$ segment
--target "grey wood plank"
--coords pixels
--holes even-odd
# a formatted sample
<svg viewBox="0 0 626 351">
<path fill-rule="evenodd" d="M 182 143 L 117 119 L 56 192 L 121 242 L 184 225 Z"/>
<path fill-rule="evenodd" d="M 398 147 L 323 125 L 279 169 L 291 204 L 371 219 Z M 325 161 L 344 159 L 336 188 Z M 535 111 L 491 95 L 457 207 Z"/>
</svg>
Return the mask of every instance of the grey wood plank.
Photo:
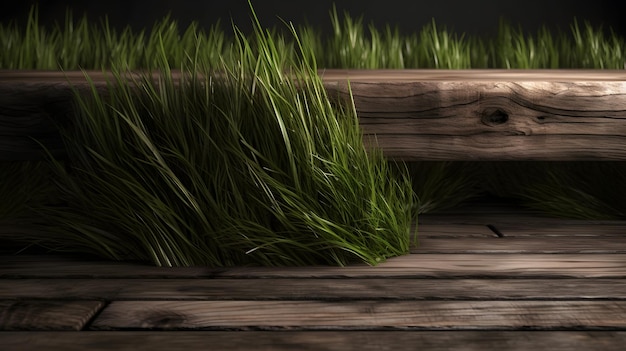
<svg viewBox="0 0 626 351">
<path fill-rule="evenodd" d="M 376 299 L 387 300 L 490 300 L 526 300 L 549 299 L 555 300 L 598 299 L 626 300 L 626 279 L 387 279 L 383 278 L 365 279 L 294 279 L 0 279 L 0 299 L 15 299 L 128 300 L 350 300 Z"/>
<path fill-rule="evenodd" d="M 626 221 L 613 221 L 612 223 L 598 224 L 593 223 L 589 224 L 583 222 L 577 223 L 568 222 L 561 220 L 556 220 L 552 222 L 534 223 L 524 222 L 522 218 L 515 222 L 500 222 L 496 219 L 493 224 L 504 236 L 509 237 L 544 236 L 567 237 L 576 237 L 580 236 L 589 237 L 599 237 L 603 236 L 610 237 L 617 237 L 622 239 L 626 239 Z"/>
<path fill-rule="evenodd" d="M 317 301 L 114 301 L 103 310 L 90 326 L 92 330 L 145 329 L 205 329 L 254 330 L 258 329 L 277 330 L 284 329 L 307 330 L 330 330 L 337 329 L 354 330 L 417 329 L 440 330 L 478 330 L 569 329 L 626 329 L 626 301 L 390 301 L 361 301 L 339 302 Z"/>
<path fill-rule="evenodd" d="M 122 350 L 149 351 L 194 350 L 198 349 L 255 351 L 262 350 L 290 351 L 301 350 L 358 351 L 421 349 L 435 351 L 459 350 L 464 351 L 499 351 L 503 350 L 518 351 L 536 350 L 561 351 L 622 351 L 626 342 L 626 332 L 616 331 L 544 331 L 540 332 L 522 331 L 363 331 L 342 332 L 334 331 L 249 331 L 245 332 L 197 331 L 105 331 L 91 332 L 85 331 L 77 333 L 57 332 L 0 332 L 0 344 L 13 351 L 47 350 L 52 351 L 81 351 L 86 350 L 99 351 Z"/>
<path fill-rule="evenodd" d="M 602 236 L 598 237 L 586 236 L 571 237 L 555 236 L 526 236 L 493 238 L 465 237 L 448 238 L 444 237 L 428 237 L 419 239 L 419 245 L 411 249 L 411 253 L 418 254 L 436 253 L 440 254 L 479 253 L 524 253 L 535 254 L 539 253 L 548 254 L 554 253 L 563 254 L 605 254 L 626 253 L 626 235 L 623 237 L 608 237 Z"/>
<path fill-rule="evenodd" d="M 0 330 L 81 330 L 84 326 L 105 304 L 100 301 L 55 301 L 51 300 L 45 301 L 12 301 L 0 301 Z"/>
<path fill-rule="evenodd" d="M 0 278 L 39 277 L 48 277 L 95 278 L 128 278 L 132 277 L 141 278 L 194 277 L 211 277 L 224 269 L 207 267 L 189 267 L 173 268 L 152 266 L 146 263 L 132 262 L 120 262 L 94 259 L 76 256 L 54 255 L 0 255 Z"/>
<path fill-rule="evenodd" d="M 622 278 L 626 277 L 626 254 L 489 254 L 412 254 L 392 258 L 374 267 L 363 265 L 352 265 L 345 267 L 324 267 L 320 266 L 310 267 L 233 267 L 219 273 L 218 277 L 292 278 L 298 277 L 303 278 L 311 277 L 326 278 L 352 277 L 350 278 L 381 277 L 449 278 L 456 277 L 538 278 Z"/>
<path fill-rule="evenodd" d="M 624 116 L 614 97 L 622 98 L 621 83 L 605 81 L 601 84 L 564 82 L 496 80 L 478 81 L 425 81 L 420 78 L 410 79 L 386 80 L 392 73 L 384 70 L 364 75 L 350 71 L 350 82 L 339 79 L 336 83 L 325 77 L 325 86 L 329 93 L 354 102 L 364 134 L 376 134 L 376 142 L 391 158 L 409 160 L 594 160 L 593 154 L 600 149 L 593 144 L 601 143 L 603 152 L 598 154 L 598 159 L 620 159 L 624 136 L 620 126 Z M 621 130 L 609 136 L 601 131 L 607 127 Z"/>
<path fill-rule="evenodd" d="M 558 351 L 622 351 L 626 342 L 626 332 L 614 331 L 549 331 L 539 332 L 517 331 L 456 331 L 452 332 L 426 331 L 340 331 L 290 331 L 276 332 L 253 331 L 236 333 L 215 331 L 204 332 L 192 331 L 169 332 L 133 331 L 101 331 L 97 332 L 66 333 L 62 332 L 0 332 L 0 343 L 12 351 L 48 350 L 53 351 L 76 351 L 91 350 L 98 351 L 121 350 L 151 351 L 192 350 L 209 347 L 214 350 L 267 350 L 288 351 L 313 350 L 346 351 L 395 350 L 419 349 L 435 351 L 459 350 L 464 351 L 500 351 L 504 350 L 519 351 L 535 350 Z"/>
<path fill-rule="evenodd" d="M 457 254 L 411 254 L 392 258 L 374 267 L 363 264 L 355 264 L 344 267 L 324 266 L 284 267 L 245 267 L 215 268 L 201 267 L 179 268 L 162 268 L 129 262 L 92 261 L 84 262 L 80 260 L 49 256 L 0 256 L 0 278 L 170 278 L 243 278 L 247 277 L 260 278 L 340 278 L 344 277 L 357 278 L 393 277 L 438 278 L 467 277 L 528 278 L 593 278 L 626 278 L 626 254 Z"/>
</svg>

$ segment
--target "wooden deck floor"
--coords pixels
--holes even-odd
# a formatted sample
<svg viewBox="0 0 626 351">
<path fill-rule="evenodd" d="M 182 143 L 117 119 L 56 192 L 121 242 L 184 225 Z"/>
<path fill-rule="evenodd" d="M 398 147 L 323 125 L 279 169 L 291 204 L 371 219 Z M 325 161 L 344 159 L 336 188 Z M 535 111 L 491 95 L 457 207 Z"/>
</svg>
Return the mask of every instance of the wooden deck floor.
<svg viewBox="0 0 626 351">
<path fill-rule="evenodd" d="M 398 349 L 461 350 L 624 350 L 626 346 L 626 222 L 558 220 L 541 217 L 522 211 L 476 206 L 445 214 L 420 217 L 420 246 L 409 255 L 392 259 L 376 267 L 357 265 L 341 268 L 328 267 L 268 268 L 241 267 L 225 269 L 196 268 L 166 269 L 137 264 L 96 261 L 73 257 L 41 255 L 1 255 L 0 263 L 0 350 L 173 350 L 184 349 L 223 350 L 394 350 Z"/>
</svg>

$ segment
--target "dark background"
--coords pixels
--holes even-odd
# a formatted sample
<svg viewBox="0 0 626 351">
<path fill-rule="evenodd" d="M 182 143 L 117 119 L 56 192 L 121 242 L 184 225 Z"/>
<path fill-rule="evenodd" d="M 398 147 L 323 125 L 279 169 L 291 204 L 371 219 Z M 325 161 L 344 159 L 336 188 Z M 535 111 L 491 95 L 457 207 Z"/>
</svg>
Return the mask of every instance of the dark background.
<svg viewBox="0 0 626 351">
<path fill-rule="evenodd" d="M 502 0 L 437 0 L 433 1 L 369 0 L 315 0 L 309 1 L 287 0 L 254 0 L 254 7 L 263 25 L 270 28 L 282 24 L 277 17 L 299 24 L 309 23 L 320 29 L 328 31 L 330 27 L 329 12 L 334 2 L 341 14 L 345 9 L 354 16 L 363 15 L 366 22 L 373 22 L 378 26 L 389 24 L 396 25 L 404 32 L 414 32 L 434 18 L 438 25 L 444 25 L 458 33 L 489 35 L 495 33 L 500 17 L 514 24 L 520 24 L 526 31 L 533 32 L 543 24 L 552 29 L 568 30 L 574 18 L 612 29 L 622 37 L 626 37 L 626 0 L 596 0 L 592 1 L 564 0 L 522 0 L 518 1 Z M 96 19 L 106 15 L 114 26 L 121 27 L 129 25 L 135 29 L 150 28 L 153 23 L 169 13 L 184 26 L 195 20 L 206 28 L 220 19 L 227 30 L 231 20 L 246 32 L 250 29 L 250 14 L 247 0 L 107 0 L 39 0 L 40 20 L 45 23 L 63 22 L 66 8 L 72 8 L 75 16 L 85 14 L 90 18 Z M 0 7 L 0 21 L 4 23 L 13 19 L 23 22 L 33 1 L 25 0 L 10 0 Z"/>
</svg>

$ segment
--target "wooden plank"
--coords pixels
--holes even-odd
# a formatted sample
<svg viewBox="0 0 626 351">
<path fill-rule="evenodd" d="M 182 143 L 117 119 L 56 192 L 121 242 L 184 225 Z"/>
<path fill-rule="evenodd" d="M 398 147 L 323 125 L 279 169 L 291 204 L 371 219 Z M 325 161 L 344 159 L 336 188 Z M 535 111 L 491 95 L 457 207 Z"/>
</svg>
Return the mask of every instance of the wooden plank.
<svg viewBox="0 0 626 351">
<path fill-rule="evenodd" d="M 352 92 L 360 122 L 366 135 L 376 135 L 377 142 L 391 158 L 410 160 L 617 160 L 626 158 L 626 75 L 623 70 L 607 71 L 536 70 L 472 70 L 448 71 L 426 70 L 324 70 L 319 73 L 330 96 L 348 100 L 348 91 Z M 8 137 L 0 139 L 0 159 L 41 158 L 41 149 L 27 138 L 33 135 L 46 144 L 53 153 L 62 153 L 60 140 L 50 121 L 64 119 L 70 109 L 69 85 L 85 87 L 86 81 L 82 72 L 3 71 L 0 77 L 0 125 L 8 129 L 0 132 Z M 105 85 L 106 74 L 99 72 L 88 72 L 99 86 Z"/>
<path fill-rule="evenodd" d="M 227 277 L 288 278 L 306 278 L 310 277 L 325 278 L 347 278 L 386 277 L 405 278 L 410 277 L 421 278 L 483 277 L 506 278 L 542 278 L 546 277 L 557 278 L 626 278 L 626 254 L 620 254 L 557 254 L 453 254 L 412 254 L 393 258 L 374 267 L 355 265 L 340 268 L 334 267 L 232 267 L 216 276 L 223 278 Z"/>
<path fill-rule="evenodd" d="M 74 351 L 92 350 L 97 351 L 122 350 L 148 351 L 197 349 L 203 345 L 208 345 L 215 350 L 269 350 L 284 351 L 307 350 L 350 351 L 424 349 L 433 351 L 470 350 L 499 351 L 504 350 L 518 351 L 535 350 L 566 351 L 622 351 L 626 340 L 626 332 L 614 331 L 561 331 L 539 332 L 517 331 L 513 332 L 499 331 L 456 331 L 452 332 L 430 331 L 388 331 L 363 332 L 309 331 L 305 332 L 289 331 L 210 332 L 186 331 L 174 332 L 126 331 L 101 331 L 97 332 L 64 333 L 60 332 L 0 332 L 0 342 L 10 350 L 17 351 L 27 350 Z"/>
<path fill-rule="evenodd" d="M 57 332 L 0 332 L 0 344 L 13 351 L 47 350 L 52 351 L 78 351 L 89 350 L 98 351 L 121 350 L 148 351 L 193 350 L 209 345 L 212 350 L 270 350 L 283 351 L 308 350 L 353 351 L 422 349 L 433 351 L 466 350 L 498 351 L 505 350 L 516 351 L 539 350 L 562 351 L 622 351 L 626 342 L 626 332 L 616 331 L 545 331 L 541 332 L 519 331 L 388 331 L 360 331 L 348 332 L 326 331 L 271 331 L 228 332 L 212 331 L 207 332 L 191 331 L 165 332 L 160 331 L 100 331 L 75 333 Z"/>
<path fill-rule="evenodd" d="M 0 301 L 0 330 L 81 330 L 85 325 L 105 304 L 100 301 L 56 301 L 52 300 L 44 301 L 9 301 Z"/>
<path fill-rule="evenodd" d="M 446 330 L 486 330 L 557 329 L 626 329 L 626 301 L 391 301 L 361 301 L 339 302 L 311 301 L 114 301 L 104 309 L 91 325 L 91 330 L 150 329 L 204 329 L 255 330 L 260 329 L 331 330 L 335 329 L 358 330 L 411 329 Z"/>
<path fill-rule="evenodd" d="M 411 253 L 418 254 L 428 254 L 432 253 L 443 254 L 476 253 L 491 253 L 540 254 L 598 254 L 603 253 L 607 254 L 626 253 L 626 234 L 622 237 L 586 236 L 565 237 L 561 236 L 527 236 L 494 238 L 464 237 L 449 238 L 445 237 L 429 237 L 420 239 L 417 247 L 411 249 Z"/>
<path fill-rule="evenodd" d="M 469 117 L 468 112 L 451 120 L 441 120 L 439 125 L 433 125 L 432 128 L 441 128 L 440 134 L 424 134 L 423 128 L 430 123 L 425 116 L 421 121 L 406 125 L 388 118 L 383 122 L 359 121 L 365 133 L 367 146 L 381 148 L 386 156 L 393 160 L 412 161 L 438 161 L 442 160 L 463 161 L 591 161 L 595 160 L 622 161 L 626 158 L 626 127 L 621 127 L 617 123 L 593 122 L 602 119 L 599 111 L 596 117 L 581 118 L 577 116 L 561 118 L 556 115 L 533 117 L 530 111 L 508 112 L 519 113 L 521 122 L 489 132 L 486 127 L 480 126 L 466 131 L 461 126 L 458 131 L 445 130 L 445 126 L 457 124 L 464 118 Z M 565 128 L 566 125 L 576 125 L 578 122 L 593 130 L 606 130 L 615 129 L 620 135 L 582 135 L 583 129 Z M 390 131 L 384 134 L 377 131 L 379 125 L 392 125 L 397 127 L 397 132 Z M 544 118 L 556 125 L 548 132 L 541 133 Z M 533 125 L 528 130 L 524 130 L 523 124 Z M 449 114 L 462 113 L 462 111 L 450 111 Z M 407 134 L 398 134 L 404 130 Z M 376 138 L 367 138 L 369 134 Z M 585 126 L 575 126 L 581 128 Z"/>
<path fill-rule="evenodd" d="M 366 134 L 376 135 L 376 141 L 390 157 L 407 160 L 581 160 L 606 159 L 616 160 L 625 158 L 626 128 L 624 121 L 626 117 L 626 88 L 623 71 L 615 74 L 621 79 L 602 81 L 584 79 L 585 74 L 561 77 L 557 71 L 535 72 L 531 74 L 520 72 L 499 78 L 496 72 L 472 71 L 460 71 L 439 76 L 436 72 L 424 79 L 419 71 L 399 72 L 382 70 L 374 72 L 349 72 L 343 75 L 324 74 L 325 85 L 331 96 L 338 95 L 347 101 L 351 90 L 361 125 Z M 489 74 L 489 79 L 484 79 L 483 74 Z"/>
<path fill-rule="evenodd" d="M 42 299 L 99 300 L 303 300 L 354 300 L 373 299 L 396 300 L 490 300 L 526 300 L 549 299 L 553 300 L 600 299 L 626 300 L 626 279 L 400 279 L 384 278 L 362 279 L 309 279 L 303 278 L 271 279 L 0 279 L 0 299 L 19 299 L 23 300 Z"/>
<path fill-rule="evenodd" d="M 516 222 L 508 222 L 500 223 L 496 220 L 493 225 L 506 237 L 523 237 L 536 236 L 547 237 L 547 236 L 564 238 L 562 237 L 592 237 L 596 238 L 601 237 L 607 237 L 606 240 L 614 240 L 617 246 L 626 239 L 626 221 L 613 221 L 612 223 L 598 224 L 574 223 L 556 220 L 551 223 L 530 223 L 520 220 Z"/>
<path fill-rule="evenodd" d="M 92 278 L 155 278 L 182 277 L 204 278 L 211 277 L 224 270 L 219 268 L 201 267 L 170 268 L 164 267 L 156 267 L 145 263 L 131 262 L 120 262 L 100 260 L 82 256 L 52 255 L 0 255 L 0 278 L 33 278 L 42 277 L 49 278 L 53 277 Z"/>
<path fill-rule="evenodd" d="M 546 277 L 557 278 L 626 278 L 626 254 L 557 254 L 453 254 L 412 254 L 393 258 L 373 267 L 362 264 L 355 264 L 345 267 L 323 266 L 288 267 L 234 267 L 219 269 L 201 267 L 179 268 L 162 268 L 133 263 L 101 261 L 86 262 L 82 263 L 76 260 L 65 260 L 51 256 L 31 256 L 27 259 L 21 256 L 0 256 L 0 278 L 159 278 L 312 278 L 374 278 L 379 277 L 394 278 L 448 278 L 457 277 L 542 278 Z"/>
</svg>

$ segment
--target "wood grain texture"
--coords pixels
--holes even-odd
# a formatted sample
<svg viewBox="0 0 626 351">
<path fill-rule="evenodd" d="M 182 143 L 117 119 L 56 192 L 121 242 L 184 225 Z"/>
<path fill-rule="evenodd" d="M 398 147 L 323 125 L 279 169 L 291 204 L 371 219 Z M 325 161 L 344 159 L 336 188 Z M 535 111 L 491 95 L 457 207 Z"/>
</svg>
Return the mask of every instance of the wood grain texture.
<svg viewBox="0 0 626 351">
<path fill-rule="evenodd" d="M 605 254 L 626 254 L 626 237 L 586 236 L 569 237 L 561 236 L 552 236 L 546 237 L 539 235 L 535 236 L 529 236 L 493 238 L 467 237 L 448 238 L 444 237 L 437 238 L 431 237 L 420 239 L 417 247 L 411 249 L 412 254 L 457 254 L 470 253 L 481 254 L 486 253 L 503 254 L 507 253 L 518 254 Z"/>
<path fill-rule="evenodd" d="M 218 268 L 200 267 L 172 268 L 152 266 L 146 263 L 105 261 L 82 256 L 48 255 L 0 255 L 0 278 L 32 278 L 43 277 L 47 278 L 56 277 L 87 278 L 160 278 L 176 277 L 180 278 L 187 277 L 211 277 L 224 270 Z"/>
<path fill-rule="evenodd" d="M 560 300 L 582 300 L 599 299 L 626 300 L 626 280 L 622 279 L 398 279 L 384 278 L 362 279 L 271 279 L 0 279 L 0 299 L 22 299 L 121 300 L 168 300 L 172 301 L 191 300 L 197 301 L 212 300 L 359 300 L 367 299 L 394 300 L 535 300 L 541 299 Z"/>
<path fill-rule="evenodd" d="M 86 323 L 105 305 L 102 301 L 26 301 L 22 300 L 16 301 L 9 300 L 7 301 L 0 301 L 0 330 L 81 330 Z"/>
<path fill-rule="evenodd" d="M 624 243 L 623 221 L 578 221 L 541 218 L 522 211 L 515 219 L 516 209 L 473 205 L 467 212 L 463 209 L 455 210 L 425 225 L 420 224 L 421 246 L 413 254 L 395 258 L 376 266 L 264 268 L 260 267 L 207 268 L 199 267 L 177 269 L 159 268 L 139 263 L 102 261 L 83 256 L 0 255 L 0 331 L 0 349 L 97 350 L 159 350 L 209 348 L 216 349 L 294 350 L 311 349 L 348 350 L 410 349 L 421 348 L 437 350 L 623 350 L 626 341 L 626 255 L 622 252 Z M 506 235 L 501 238 L 495 237 L 485 224 L 497 225 Z M 81 330 L 74 333 L 37 332 L 32 330 Z M 472 217 L 485 223 L 464 225 Z M 100 301 L 114 301 L 106 309 Z M 102 311 L 96 318 L 90 311 Z"/>
<path fill-rule="evenodd" d="M 617 160 L 626 158 L 626 77 L 624 71 L 590 71 L 546 70 L 530 71 L 484 70 L 449 71 L 425 70 L 324 70 L 319 72 L 330 97 L 348 100 L 348 91 L 352 91 L 359 119 L 369 143 L 378 143 L 389 157 L 409 160 Z M 40 158 L 41 151 L 30 141 L 29 136 L 35 136 L 56 153 L 62 153 L 60 141 L 52 126 L 56 123 L 67 123 L 70 109 L 69 85 L 85 87 L 86 80 L 82 72 L 1 71 L 0 76 L 0 134 L 8 137 L 0 139 L 0 159 Z M 87 72 L 101 89 L 106 83 L 107 75 L 100 72 Z"/>
<path fill-rule="evenodd" d="M 392 329 L 466 330 L 488 329 L 507 330 L 534 329 L 626 329 L 626 301 L 401 301 L 395 302 L 375 301 L 328 302 L 320 301 L 115 301 L 106 307 L 91 325 L 91 330 L 146 329 L 218 329 L 241 330 L 270 329 L 330 330 L 339 328 L 351 330 Z"/>
<path fill-rule="evenodd" d="M 506 237 L 555 237 L 563 239 L 575 237 L 607 237 L 606 240 L 614 240 L 617 246 L 626 240 L 626 221 L 614 221 L 614 223 L 595 224 L 577 223 L 568 223 L 564 221 L 553 221 L 553 223 L 529 223 L 522 221 L 514 222 L 500 222 L 496 219 L 493 225 Z"/>
<path fill-rule="evenodd" d="M 341 268 L 331 267 L 278 267 L 274 268 L 256 267 L 238 267 L 230 268 L 218 274 L 218 277 L 297 278 L 364 278 L 368 277 L 423 278 L 482 277 L 499 278 L 541 278 L 545 277 L 560 278 L 626 278 L 626 254 L 586 254 L 582 255 L 576 254 L 460 254 L 412 254 L 393 258 L 373 268 L 365 265 L 353 265 Z"/>
<path fill-rule="evenodd" d="M 81 351 L 85 350 L 100 351 L 122 350 L 149 351 L 194 350 L 198 349 L 255 351 L 264 350 L 287 351 L 316 350 L 341 351 L 365 351 L 417 349 L 435 351 L 500 351 L 504 350 L 517 351 L 539 350 L 562 351 L 622 351 L 626 342 L 626 332 L 616 331 L 552 331 L 540 332 L 518 331 L 377 331 L 370 332 L 364 331 L 341 332 L 333 331 L 271 331 L 224 332 L 216 331 L 179 331 L 175 332 L 155 331 L 108 331 L 88 332 L 76 333 L 52 332 L 0 332 L 0 343 L 12 351 L 46 350 L 53 351 Z"/>
<path fill-rule="evenodd" d="M 355 264 L 345 267 L 323 266 L 288 267 L 233 267 L 218 269 L 201 267 L 179 268 L 160 268 L 139 264 L 102 261 L 93 261 L 83 262 L 53 257 L 47 259 L 39 256 L 0 256 L 0 278 L 198 278 L 382 278 L 450 278 L 454 277 L 535 278 L 551 277 L 556 278 L 626 278 L 626 254 L 531 254 L 411 254 L 393 258 L 374 267 L 361 264 Z"/>
<path fill-rule="evenodd" d="M 511 74 L 506 72 L 460 71 L 439 75 L 435 72 L 420 76 L 419 71 L 407 72 L 405 77 L 398 71 L 381 70 L 369 73 L 356 72 L 345 75 L 324 74 L 325 85 L 330 95 L 349 101 L 351 91 L 362 127 L 367 135 L 375 135 L 376 141 L 390 157 L 406 160 L 572 160 L 623 159 L 626 155 L 626 85 L 624 72 L 616 73 L 622 79 L 594 80 L 597 76 L 592 73 L 587 80 L 584 72 L 576 74 L 553 71 Z"/>
</svg>

